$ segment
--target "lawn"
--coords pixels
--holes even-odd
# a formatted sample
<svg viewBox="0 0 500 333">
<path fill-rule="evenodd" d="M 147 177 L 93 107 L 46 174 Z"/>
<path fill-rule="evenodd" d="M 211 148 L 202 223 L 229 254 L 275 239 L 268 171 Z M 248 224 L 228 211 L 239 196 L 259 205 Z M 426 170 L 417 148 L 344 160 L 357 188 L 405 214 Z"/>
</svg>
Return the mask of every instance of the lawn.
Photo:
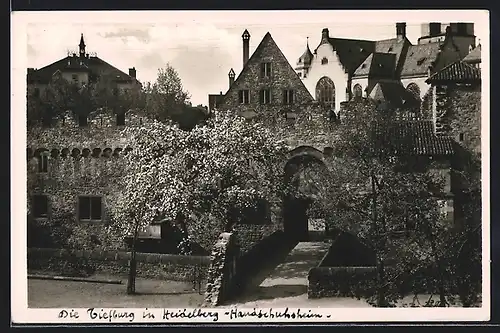
<svg viewBox="0 0 500 333">
<path fill-rule="evenodd" d="M 130 308 L 199 307 L 203 301 L 203 296 L 193 289 L 191 284 L 176 281 L 143 279 L 137 278 L 136 286 L 137 295 L 126 295 L 126 282 L 124 278 L 122 284 L 113 284 L 48 280 L 28 279 L 28 308 L 71 308 L 104 307 Z"/>
</svg>

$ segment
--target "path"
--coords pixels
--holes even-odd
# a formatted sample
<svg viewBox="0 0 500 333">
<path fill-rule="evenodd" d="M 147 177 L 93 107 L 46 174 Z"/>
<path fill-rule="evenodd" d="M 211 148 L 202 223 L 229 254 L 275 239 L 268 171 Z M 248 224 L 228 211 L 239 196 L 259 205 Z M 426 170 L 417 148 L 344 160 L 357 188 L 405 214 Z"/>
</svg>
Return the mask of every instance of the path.
<svg viewBox="0 0 500 333">
<path fill-rule="evenodd" d="M 355 299 L 347 298 L 334 298 L 312 299 L 307 299 L 308 273 L 310 269 L 318 265 L 320 261 L 326 253 L 330 244 L 323 242 L 299 242 L 278 265 L 271 270 L 264 270 L 250 281 L 245 291 L 241 296 L 223 307 L 241 306 L 246 307 L 299 307 L 303 306 L 312 307 L 371 307 L 366 302 Z"/>
</svg>

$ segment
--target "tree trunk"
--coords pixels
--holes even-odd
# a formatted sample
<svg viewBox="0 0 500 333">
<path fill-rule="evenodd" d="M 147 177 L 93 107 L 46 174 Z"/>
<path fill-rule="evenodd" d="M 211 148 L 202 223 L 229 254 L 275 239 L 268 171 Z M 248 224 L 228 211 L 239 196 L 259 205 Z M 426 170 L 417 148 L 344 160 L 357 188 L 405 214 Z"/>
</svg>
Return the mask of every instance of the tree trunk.
<svg viewBox="0 0 500 333">
<path fill-rule="evenodd" d="M 431 248 L 433 252 L 436 264 L 438 276 L 438 290 L 440 298 L 440 302 L 439 306 L 444 308 L 448 304 L 446 300 L 446 291 L 444 283 L 444 273 L 442 261 L 438 254 L 437 247 L 437 241 L 433 233 L 433 229 L 435 229 L 435 223 L 430 228 L 429 232 L 429 236 L 431 243 Z"/>
<path fill-rule="evenodd" d="M 136 285 L 135 287 L 137 269 L 136 252 L 136 247 L 138 235 L 138 224 L 137 222 L 134 231 L 132 245 L 131 254 L 131 258 L 129 262 L 129 271 L 127 287 L 127 294 L 131 295 L 136 293 Z"/>
<path fill-rule="evenodd" d="M 371 175 L 371 186 L 373 199 L 372 201 L 373 205 L 372 210 L 372 225 L 374 229 L 376 237 L 375 248 L 376 246 L 377 266 L 377 307 L 387 307 L 385 288 L 385 270 L 382 258 L 381 259 L 380 255 L 383 249 L 383 242 L 382 244 L 378 223 L 377 191 L 375 179 L 375 175 Z"/>
<path fill-rule="evenodd" d="M 386 300 L 386 288 L 385 273 L 385 269 L 383 261 L 379 258 L 377 261 L 377 273 L 378 281 L 377 302 L 377 307 L 387 307 L 388 305 L 387 301 Z"/>
</svg>

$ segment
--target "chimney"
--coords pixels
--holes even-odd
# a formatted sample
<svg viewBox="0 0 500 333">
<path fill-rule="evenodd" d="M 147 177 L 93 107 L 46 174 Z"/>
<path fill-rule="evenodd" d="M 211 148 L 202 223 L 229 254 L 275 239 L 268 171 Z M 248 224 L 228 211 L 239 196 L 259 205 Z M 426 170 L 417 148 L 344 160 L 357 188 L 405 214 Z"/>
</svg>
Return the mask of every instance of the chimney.
<svg viewBox="0 0 500 333">
<path fill-rule="evenodd" d="M 231 68 L 228 74 L 229 80 L 229 88 L 231 87 L 235 80 L 235 73 L 233 69 L 234 68 Z"/>
<path fill-rule="evenodd" d="M 250 35 L 247 29 L 246 31 L 246 28 L 242 35 L 243 43 L 243 67 L 245 66 L 249 58 L 249 45 Z"/>
<path fill-rule="evenodd" d="M 404 22 L 399 22 L 401 23 L 396 23 L 396 35 L 399 41 L 405 38 L 406 36 L 406 23 Z"/>
<path fill-rule="evenodd" d="M 129 76 L 134 77 L 132 78 L 136 78 L 136 71 L 135 67 L 131 67 L 133 68 L 129 68 Z"/>
<path fill-rule="evenodd" d="M 321 41 L 322 45 L 324 43 L 328 43 L 329 41 L 329 32 L 328 28 L 324 28 L 322 31 L 322 37 Z"/>
</svg>

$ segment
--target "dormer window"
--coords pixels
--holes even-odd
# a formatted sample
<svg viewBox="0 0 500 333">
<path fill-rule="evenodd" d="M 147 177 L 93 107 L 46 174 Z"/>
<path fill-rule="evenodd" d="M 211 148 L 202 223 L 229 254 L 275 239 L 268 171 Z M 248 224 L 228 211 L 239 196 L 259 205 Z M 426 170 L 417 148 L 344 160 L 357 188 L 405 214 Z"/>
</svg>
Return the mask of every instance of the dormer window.
<svg viewBox="0 0 500 333">
<path fill-rule="evenodd" d="M 392 46 L 388 49 L 388 53 L 389 52 L 393 51 L 393 47 Z"/>
<path fill-rule="evenodd" d="M 417 65 L 419 66 L 423 64 L 423 62 L 427 59 L 424 57 L 422 58 L 421 58 L 417 61 Z"/>
<path fill-rule="evenodd" d="M 322 66 L 323 65 L 328 64 L 328 59 L 325 57 L 323 57 L 321 61 Z"/>
</svg>

